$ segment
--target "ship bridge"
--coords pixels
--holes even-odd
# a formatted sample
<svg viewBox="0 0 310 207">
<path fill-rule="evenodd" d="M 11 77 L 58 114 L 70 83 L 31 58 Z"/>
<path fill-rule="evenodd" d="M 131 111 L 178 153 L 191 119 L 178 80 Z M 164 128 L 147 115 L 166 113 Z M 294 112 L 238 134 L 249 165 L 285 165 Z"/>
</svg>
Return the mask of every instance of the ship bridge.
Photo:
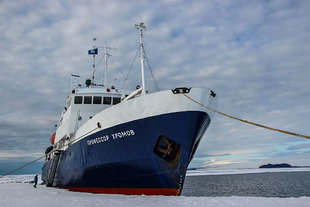
<svg viewBox="0 0 310 207">
<path fill-rule="evenodd" d="M 58 122 L 57 127 L 57 131 L 55 139 L 55 143 L 61 140 L 65 141 L 71 139 L 74 135 L 77 129 L 90 119 L 101 111 L 106 109 L 112 106 L 120 103 L 127 95 L 117 92 L 119 91 L 113 87 L 107 89 L 103 88 L 88 87 L 86 88 L 77 88 L 72 91 L 72 94 L 67 97 L 67 101 L 61 116 Z"/>
</svg>

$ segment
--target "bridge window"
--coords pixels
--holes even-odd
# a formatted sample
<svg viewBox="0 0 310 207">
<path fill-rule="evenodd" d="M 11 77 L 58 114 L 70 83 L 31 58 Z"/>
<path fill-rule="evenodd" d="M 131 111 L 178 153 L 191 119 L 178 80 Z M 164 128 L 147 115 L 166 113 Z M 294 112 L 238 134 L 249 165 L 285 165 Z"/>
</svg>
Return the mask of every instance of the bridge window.
<svg viewBox="0 0 310 207">
<path fill-rule="evenodd" d="M 100 96 L 94 96 L 93 100 L 93 104 L 101 104 L 102 102 L 102 97 Z"/>
<path fill-rule="evenodd" d="M 75 96 L 74 100 L 74 104 L 82 104 L 82 98 L 84 97 L 80 96 Z"/>
<path fill-rule="evenodd" d="M 117 104 L 121 102 L 121 98 L 117 97 L 113 97 L 113 105 Z"/>
<path fill-rule="evenodd" d="M 111 105 L 111 97 L 104 97 L 103 100 L 103 104 Z"/>
<path fill-rule="evenodd" d="M 92 96 L 84 96 L 84 104 L 91 104 L 92 102 Z"/>
</svg>

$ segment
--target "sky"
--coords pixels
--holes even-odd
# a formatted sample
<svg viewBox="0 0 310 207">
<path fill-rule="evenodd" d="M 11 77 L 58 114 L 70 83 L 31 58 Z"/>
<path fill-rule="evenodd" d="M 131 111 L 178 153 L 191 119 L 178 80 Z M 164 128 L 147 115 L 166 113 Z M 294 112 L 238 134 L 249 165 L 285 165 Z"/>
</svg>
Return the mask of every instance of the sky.
<svg viewBox="0 0 310 207">
<path fill-rule="evenodd" d="M 0 91 L 1 97 L 0 102 L 0 174 L 41 156 L 49 145 L 49 140 L 55 129 L 55 125 L 65 105 L 66 98 L 71 92 L 71 74 L 79 74 L 81 83 L 92 75 L 92 58 L 86 53 L 94 44 L 102 47 L 106 41 L 111 49 L 108 69 L 109 83 L 121 87 L 137 52 L 139 39 L 138 32 L 132 24 L 143 22 L 147 24 L 147 29 L 144 33 L 145 50 L 153 72 L 161 90 L 171 89 L 180 86 L 210 88 L 218 95 L 216 110 L 244 119 L 277 128 L 303 134 L 310 135 L 310 79 L 310 1 L 230 1 L 226 0 L 220 1 L 192 1 L 162 0 L 154 1 L 90 0 L 86 1 L 72 0 L 13 1 L 1 0 L 0 5 Z M 223 169 L 240 168 L 256 168 L 263 164 L 284 162 L 294 165 L 310 166 L 310 140 L 270 131 L 241 123 L 216 114 L 197 151 L 190 167 L 219 168 Z M 140 84 L 139 61 L 136 60 L 125 84 L 128 89 Z M 103 64 L 102 57 L 98 56 L 97 61 L 96 82 L 103 80 Z M 146 72 L 147 86 L 151 92 L 153 84 L 149 68 Z M 36 164 L 33 169 L 40 170 L 40 164 Z M 96 36 L 96 42 L 91 41 Z"/>
</svg>

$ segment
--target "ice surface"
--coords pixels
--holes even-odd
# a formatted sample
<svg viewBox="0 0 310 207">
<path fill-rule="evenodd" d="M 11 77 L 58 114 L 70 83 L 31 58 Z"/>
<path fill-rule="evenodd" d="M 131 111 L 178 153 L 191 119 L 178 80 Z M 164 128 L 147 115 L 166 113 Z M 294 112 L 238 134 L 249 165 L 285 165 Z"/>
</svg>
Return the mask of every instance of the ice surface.
<svg viewBox="0 0 310 207">
<path fill-rule="evenodd" d="M 9 183 L 33 183 L 34 181 L 34 176 L 36 175 L 9 175 L 7 176 L 6 176 L 0 179 L 0 184 Z M 38 181 L 41 181 L 41 177 L 39 174 Z"/>
<path fill-rule="evenodd" d="M 274 198 L 252 197 L 190 197 L 182 196 L 178 197 L 170 196 L 134 196 L 118 195 L 96 194 L 72 192 L 66 190 L 54 188 L 49 188 L 42 185 L 38 185 L 38 188 L 34 188 L 30 183 L 33 179 L 34 175 L 24 175 L 20 176 L 8 176 L 0 179 L 0 207 L 16 207 L 20 206 L 27 207 L 42 206 L 47 207 L 64 206 L 68 207 L 87 206 L 110 206 L 108 207 L 124 206 L 128 207 L 135 206 L 143 207 L 144 206 L 150 207 L 167 206 L 200 206 L 212 206 L 223 207 L 236 206 L 240 207 L 245 206 L 269 206 L 280 207 L 284 206 L 288 207 L 303 206 L 309 206 L 310 201 L 310 197 L 288 198 Z"/>
<path fill-rule="evenodd" d="M 271 172 L 289 172 L 306 171 L 310 171 L 310 168 L 263 168 L 259 169 L 244 169 L 228 170 L 210 169 L 192 170 L 188 170 L 186 174 L 186 176 L 191 176 L 210 175 L 220 175 L 239 174 L 260 173 Z"/>
</svg>

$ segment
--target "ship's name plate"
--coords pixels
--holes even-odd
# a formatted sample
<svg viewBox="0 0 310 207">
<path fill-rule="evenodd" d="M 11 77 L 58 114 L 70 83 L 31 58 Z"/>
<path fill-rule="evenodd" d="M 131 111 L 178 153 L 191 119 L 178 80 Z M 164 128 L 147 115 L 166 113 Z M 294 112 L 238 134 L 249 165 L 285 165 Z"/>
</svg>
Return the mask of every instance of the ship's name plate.
<svg viewBox="0 0 310 207">
<path fill-rule="evenodd" d="M 87 145 L 90 146 L 96 144 L 97 144 L 111 140 L 110 138 L 112 138 L 112 140 L 133 136 L 135 135 L 135 131 L 133 130 L 128 130 L 126 131 L 118 132 L 110 134 L 111 135 L 106 135 L 98 137 L 93 139 L 87 140 Z"/>
</svg>

